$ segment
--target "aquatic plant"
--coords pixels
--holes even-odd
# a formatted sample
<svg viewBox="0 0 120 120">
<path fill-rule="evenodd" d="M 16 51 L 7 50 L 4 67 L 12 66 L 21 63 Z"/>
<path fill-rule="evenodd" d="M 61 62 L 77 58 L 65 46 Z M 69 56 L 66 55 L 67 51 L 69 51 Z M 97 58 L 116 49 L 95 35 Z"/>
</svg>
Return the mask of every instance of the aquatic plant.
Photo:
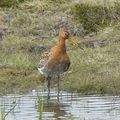
<svg viewBox="0 0 120 120">
<path fill-rule="evenodd" d="M 38 108 L 39 120 L 43 120 L 42 119 L 43 106 L 42 100 L 40 96 L 37 96 L 38 102 Z"/>
<path fill-rule="evenodd" d="M 5 114 L 1 109 L 0 118 L 2 120 L 6 120 L 4 118 L 4 114 Z"/>
<path fill-rule="evenodd" d="M 5 120 L 8 115 L 14 110 L 17 105 L 16 103 L 15 105 L 13 105 L 11 109 L 10 109 L 6 114 L 4 109 L 4 112 L 1 108 L 1 120 Z"/>
</svg>

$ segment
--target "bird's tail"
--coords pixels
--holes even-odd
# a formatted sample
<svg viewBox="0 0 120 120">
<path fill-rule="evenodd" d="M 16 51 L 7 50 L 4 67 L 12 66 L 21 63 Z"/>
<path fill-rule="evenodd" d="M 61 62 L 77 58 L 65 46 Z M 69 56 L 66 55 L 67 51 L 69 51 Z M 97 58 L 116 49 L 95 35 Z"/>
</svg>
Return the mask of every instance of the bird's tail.
<svg viewBox="0 0 120 120">
<path fill-rule="evenodd" d="M 38 71 L 42 74 L 44 74 L 42 70 L 43 69 L 38 67 Z"/>
</svg>

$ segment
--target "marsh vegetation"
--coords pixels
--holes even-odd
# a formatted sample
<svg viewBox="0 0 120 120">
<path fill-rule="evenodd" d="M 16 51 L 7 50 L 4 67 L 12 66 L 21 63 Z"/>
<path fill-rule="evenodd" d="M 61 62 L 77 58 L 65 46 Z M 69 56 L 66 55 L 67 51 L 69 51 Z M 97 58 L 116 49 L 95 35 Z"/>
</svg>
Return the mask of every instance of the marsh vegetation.
<svg viewBox="0 0 120 120">
<path fill-rule="evenodd" d="M 10 95 L 2 97 L 0 97 L 0 104 L 1 107 L 5 107 L 5 113 L 4 111 L 5 115 L 13 105 L 13 100 L 17 104 L 13 111 L 9 113 L 5 120 L 15 120 L 13 119 L 20 120 L 30 119 L 37 120 L 44 120 L 51 119 L 49 120 L 57 119 L 76 120 L 85 120 L 90 119 L 95 120 L 99 118 L 99 119 L 110 120 L 110 119 L 119 120 L 120 116 L 120 97 L 118 96 L 95 95 L 81 95 L 78 93 L 70 93 L 65 91 L 61 91 L 60 96 L 59 103 L 56 99 L 57 95 L 57 92 L 53 90 L 51 90 L 51 98 L 48 103 L 47 99 L 47 91 L 38 91 L 30 92 L 26 94 L 22 95 L 18 95 L 14 96 L 15 95 Z M 39 99 L 37 96 L 40 96 L 40 101 Z M 42 108 L 42 105 L 44 105 L 43 106 L 43 110 Z M 1 102 L 2 103 L 4 104 L 1 105 Z M 42 111 L 42 115 L 41 113 L 41 109 Z"/>
<path fill-rule="evenodd" d="M 57 37 L 59 28 L 63 26 L 67 26 L 71 35 L 75 35 L 79 42 L 80 47 L 76 48 L 72 47 L 68 45 L 68 52 L 70 56 L 71 60 L 71 66 L 69 71 L 62 76 L 62 89 L 79 92 L 86 94 L 100 93 L 105 94 L 120 94 L 120 29 L 120 2 L 116 0 L 107 0 L 106 2 L 99 0 L 94 1 L 92 0 L 87 1 L 87 0 L 82 1 L 76 0 L 71 2 L 63 0 L 55 1 L 57 0 L 40 0 L 26 0 L 28 1 L 21 0 L 16 3 L 11 3 L 6 0 L 1 0 L 5 2 L 2 3 L 0 2 L 1 9 L 0 7 L 0 94 L 6 94 L 15 91 L 19 93 L 27 92 L 33 89 L 39 89 L 43 83 L 44 77 L 39 74 L 37 70 L 37 66 L 42 52 L 50 49 L 57 41 Z"/>
</svg>

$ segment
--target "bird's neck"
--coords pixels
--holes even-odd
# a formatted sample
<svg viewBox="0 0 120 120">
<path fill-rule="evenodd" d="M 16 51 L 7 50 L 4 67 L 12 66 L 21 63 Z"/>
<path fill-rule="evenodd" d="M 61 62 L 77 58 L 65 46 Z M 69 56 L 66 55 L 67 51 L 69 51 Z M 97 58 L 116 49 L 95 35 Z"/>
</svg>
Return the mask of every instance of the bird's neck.
<svg viewBox="0 0 120 120">
<path fill-rule="evenodd" d="M 65 39 L 63 38 L 59 38 L 59 44 L 63 46 L 65 46 Z"/>
<path fill-rule="evenodd" d="M 59 45 L 63 51 L 66 51 L 65 39 L 63 38 L 59 38 Z"/>
</svg>

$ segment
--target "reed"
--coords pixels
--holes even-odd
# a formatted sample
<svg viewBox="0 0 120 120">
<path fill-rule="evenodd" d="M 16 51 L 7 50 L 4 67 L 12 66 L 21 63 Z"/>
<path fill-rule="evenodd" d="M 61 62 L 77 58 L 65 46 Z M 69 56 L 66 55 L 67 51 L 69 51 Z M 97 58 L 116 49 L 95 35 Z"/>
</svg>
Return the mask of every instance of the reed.
<svg viewBox="0 0 120 120">
<path fill-rule="evenodd" d="M 42 100 L 40 96 L 37 97 L 38 101 L 38 108 L 39 120 L 42 120 L 42 116 L 43 108 L 43 104 Z"/>
<path fill-rule="evenodd" d="M 14 110 L 17 105 L 16 103 L 15 105 L 13 105 L 11 109 L 7 112 L 5 114 L 5 109 L 4 112 L 2 109 L 1 112 L 1 120 L 5 120 L 8 115 Z"/>
</svg>

